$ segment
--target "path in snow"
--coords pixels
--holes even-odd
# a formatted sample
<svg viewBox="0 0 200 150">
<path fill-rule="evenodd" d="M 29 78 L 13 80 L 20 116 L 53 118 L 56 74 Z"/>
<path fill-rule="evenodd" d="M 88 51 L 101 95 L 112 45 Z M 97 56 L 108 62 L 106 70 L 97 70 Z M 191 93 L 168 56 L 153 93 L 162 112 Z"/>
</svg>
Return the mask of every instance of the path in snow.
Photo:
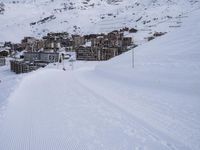
<svg viewBox="0 0 200 150">
<path fill-rule="evenodd" d="M 25 77 L 17 90 L 11 95 L 4 120 L 0 125 L 0 150 L 7 150 L 13 149 L 18 150 L 46 150 L 87 149 L 104 149 L 123 150 L 144 149 L 161 150 L 188 149 L 185 146 L 175 141 L 131 115 L 124 110 L 111 103 L 101 96 L 95 93 L 77 81 L 73 73 L 56 70 L 42 70 Z"/>
<path fill-rule="evenodd" d="M 14 73 L 10 72 L 10 70 L 8 66 L 2 66 L 4 67 L 0 67 L 0 81 L 1 79 L 0 86 L 0 122 L 2 117 L 3 119 L 4 115 L 4 112 L 6 108 L 7 103 L 8 103 L 7 99 L 12 92 L 18 84 L 22 76 L 25 76 L 23 75 L 17 75 Z"/>
</svg>

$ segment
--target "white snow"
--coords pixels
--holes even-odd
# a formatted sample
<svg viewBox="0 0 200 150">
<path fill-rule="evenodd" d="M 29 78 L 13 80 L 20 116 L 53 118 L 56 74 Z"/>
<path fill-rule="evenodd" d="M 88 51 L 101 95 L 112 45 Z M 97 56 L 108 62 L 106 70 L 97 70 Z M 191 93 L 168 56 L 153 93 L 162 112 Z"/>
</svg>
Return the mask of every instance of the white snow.
<svg viewBox="0 0 200 150">
<path fill-rule="evenodd" d="M 40 38 L 50 32 L 59 32 L 66 31 L 70 33 L 81 34 L 97 33 L 106 32 L 106 33 L 116 29 L 127 27 L 136 27 L 139 31 L 135 40 L 137 43 L 143 43 L 144 38 L 155 31 L 159 31 L 168 32 L 174 29 L 169 26 L 181 26 L 183 17 L 186 17 L 188 13 L 197 9 L 200 8 L 200 2 L 196 0 L 175 0 L 171 1 L 167 0 L 158 1 L 152 0 L 123 0 L 116 5 L 106 3 L 107 0 L 92 0 L 84 5 L 82 0 L 56 0 L 52 1 L 34 0 L 28 0 L 18 1 L 21 3 L 14 4 L 7 0 L 2 0 L 5 4 L 5 11 L 3 15 L 0 15 L 0 42 L 8 41 L 19 42 L 25 36 L 34 36 Z M 54 15 L 55 19 L 40 23 L 30 26 L 30 23 L 37 22 L 51 15 Z M 63 2 L 67 4 L 67 9 L 63 10 L 64 6 Z M 144 21 L 151 21 L 145 24 Z M 72 7 L 74 9 L 68 9 L 68 7 Z M 76 30 L 74 26 L 78 27 Z M 137 21 L 140 17 L 141 19 Z"/>
<path fill-rule="evenodd" d="M 126 53 L 106 62 L 75 62 L 74 66 L 74 70 L 70 70 L 69 63 L 64 64 L 69 67 L 66 71 L 62 71 L 59 66 L 50 65 L 46 68 L 30 73 L 19 76 L 9 73 L 8 67 L 0 68 L 0 77 L 3 81 L 0 84 L 0 102 L 5 102 L 7 105 L 0 104 L 4 108 L 1 112 L 0 125 L 0 150 L 50 150 L 82 149 L 91 150 L 97 149 L 110 150 L 198 150 L 200 149 L 200 84 L 200 53 L 199 49 L 200 45 L 200 11 L 197 10 L 187 15 L 190 16 L 184 20 L 183 26 L 167 34 L 148 43 L 142 45 L 134 49 L 135 59 L 135 68 L 131 69 L 131 51 Z M 12 86 L 16 87 L 14 91 L 9 93 L 8 91 Z M 21 83 L 16 83 L 20 78 L 22 78 Z M 8 92 L 10 95 L 8 99 Z"/>
</svg>

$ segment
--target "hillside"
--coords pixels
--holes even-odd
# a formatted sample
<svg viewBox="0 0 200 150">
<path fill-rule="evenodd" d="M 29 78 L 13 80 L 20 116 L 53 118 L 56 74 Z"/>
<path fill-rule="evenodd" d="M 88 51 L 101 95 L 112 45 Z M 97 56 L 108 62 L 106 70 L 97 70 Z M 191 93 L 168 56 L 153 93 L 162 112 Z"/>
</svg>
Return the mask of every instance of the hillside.
<svg viewBox="0 0 200 150">
<path fill-rule="evenodd" d="M 154 0 L 122 0 L 118 1 L 106 0 L 58 0 L 54 1 L 32 0 L 21 0 L 13 2 L 8 0 L 2 0 L 5 6 L 3 14 L 0 15 L 1 22 L 0 27 L 1 34 L 0 41 L 11 41 L 18 42 L 25 36 L 32 36 L 40 38 L 50 32 L 57 32 L 66 31 L 72 34 L 76 33 L 77 34 L 96 33 L 107 32 L 124 27 L 136 27 L 140 32 L 134 36 L 137 43 L 142 43 L 145 37 L 156 31 L 168 32 L 181 26 L 183 18 L 187 17 L 187 14 L 199 8 L 200 4 L 199 0 L 164 0 L 160 1 Z"/>
<path fill-rule="evenodd" d="M 12 79 L 21 81 L 6 101 L 7 101 L 0 123 L 0 150 L 7 150 L 13 149 L 18 150 L 51 150 L 81 149 L 92 150 L 96 149 L 111 150 L 200 150 L 200 122 L 199 118 L 200 114 L 200 104 L 199 100 L 200 96 L 200 53 L 199 49 L 200 45 L 200 9 L 188 14 L 188 17 L 183 20 L 182 26 L 161 37 L 140 46 L 134 49 L 135 59 L 135 65 L 134 70 L 131 66 L 131 51 L 126 53 L 106 62 L 75 62 L 73 71 L 67 62 L 68 70 L 64 71 L 53 65 L 35 72 L 13 78 L 11 74 L 9 79 L 2 75 L 3 81 L 9 81 L 3 84 L 7 89 L 13 87 L 7 83 Z M 5 67 L 3 72 L 6 73 Z"/>
</svg>

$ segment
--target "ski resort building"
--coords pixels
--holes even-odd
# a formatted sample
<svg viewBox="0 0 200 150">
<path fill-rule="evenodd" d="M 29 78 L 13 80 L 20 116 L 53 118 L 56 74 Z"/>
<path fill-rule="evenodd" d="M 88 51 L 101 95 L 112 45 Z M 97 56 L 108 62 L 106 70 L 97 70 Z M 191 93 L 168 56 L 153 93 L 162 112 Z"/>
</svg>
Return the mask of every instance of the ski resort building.
<svg viewBox="0 0 200 150">
<path fill-rule="evenodd" d="M 124 37 L 124 33 L 116 30 L 109 33 L 107 35 L 103 34 L 97 35 L 99 34 L 89 35 L 85 36 L 86 40 L 87 38 L 87 43 L 76 48 L 77 58 L 77 60 L 96 61 L 98 61 L 107 60 L 116 56 L 122 53 L 127 51 L 129 46 L 133 45 L 132 38 L 130 37 Z M 90 42 L 92 44 L 88 45 L 86 44 Z"/>
<path fill-rule="evenodd" d="M 32 72 L 30 71 L 37 70 L 39 68 L 47 66 L 49 63 L 58 62 L 59 56 L 59 54 L 58 53 L 54 53 L 38 52 L 25 52 L 24 55 L 24 60 L 14 60 L 10 61 L 10 67 L 11 71 L 12 71 L 18 74 L 23 73 Z"/>
<path fill-rule="evenodd" d="M 25 52 L 24 55 L 24 61 L 33 62 L 38 61 L 42 61 L 48 63 L 58 62 L 59 56 L 59 54 L 55 52 L 50 53 L 52 52 Z"/>
<path fill-rule="evenodd" d="M 72 35 L 73 43 L 73 47 L 76 48 L 80 46 L 85 44 L 85 41 L 84 36 L 76 35 Z"/>
<path fill-rule="evenodd" d="M 69 52 L 76 52 L 77 60 L 98 61 L 107 60 L 120 54 L 127 51 L 129 46 L 133 45 L 132 37 L 125 37 L 123 32 L 128 32 L 129 28 L 124 28 L 120 30 L 115 30 L 107 34 L 101 33 L 101 34 L 77 35 L 70 35 L 66 32 L 55 33 L 51 32 L 49 33 L 41 39 L 37 39 L 33 37 L 25 37 L 21 41 L 21 43 L 13 44 L 10 42 L 5 45 L 11 47 L 13 51 L 21 51 L 25 50 L 24 57 L 24 61 L 33 62 L 38 61 L 42 61 L 47 63 L 58 62 L 58 52 L 62 51 Z"/>
<path fill-rule="evenodd" d="M 69 47 L 73 45 L 72 41 L 69 37 L 68 33 L 66 32 L 59 33 L 55 33 L 51 32 L 52 33 L 48 33 L 46 37 L 45 35 L 43 38 L 44 45 L 43 47 L 45 51 L 49 51 L 51 50 L 56 51 L 63 47 Z"/>
<path fill-rule="evenodd" d="M 86 47 L 80 46 L 82 47 L 77 48 L 76 52 L 77 58 L 77 60 L 95 61 L 100 61 L 107 60 L 114 57 L 118 55 L 118 48 L 113 48 L 115 47 L 111 48 L 105 47 L 101 49 L 92 47 Z"/>
<path fill-rule="evenodd" d="M 36 43 L 37 39 L 33 37 L 23 37 L 25 38 L 21 40 L 21 46 L 22 46 L 24 50 L 29 51 L 36 51 L 37 47 L 36 49 Z"/>
</svg>

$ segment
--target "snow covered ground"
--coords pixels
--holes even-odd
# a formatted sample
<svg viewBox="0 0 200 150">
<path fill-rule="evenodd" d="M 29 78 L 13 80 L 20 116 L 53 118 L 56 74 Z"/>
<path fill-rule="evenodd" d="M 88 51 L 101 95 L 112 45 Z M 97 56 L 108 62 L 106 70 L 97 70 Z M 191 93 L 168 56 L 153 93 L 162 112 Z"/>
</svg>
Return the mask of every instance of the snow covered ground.
<svg viewBox="0 0 200 150">
<path fill-rule="evenodd" d="M 99 149 L 108 150 L 200 150 L 200 74 L 200 53 L 199 49 L 200 45 L 200 11 L 196 10 L 185 19 L 182 27 L 162 37 L 140 46 L 134 50 L 135 58 L 135 68 L 131 69 L 131 51 L 106 62 L 76 62 L 74 65 L 74 70 L 70 70 L 69 63 L 66 71 L 62 71 L 59 67 L 51 65 L 46 68 L 20 76 L 10 73 L 7 67 L 0 68 L 0 75 L 2 82 L 0 85 L 0 105 L 2 106 L 0 122 L 0 150 L 50 150 L 82 149 L 89 150 Z M 13 93 L 8 91 L 14 86 L 16 87 Z"/>
<path fill-rule="evenodd" d="M 123 0 L 117 3 L 108 4 L 106 0 L 53 0 L 55 1 L 47 0 L 17 0 L 20 2 L 13 4 L 11 0 L 2 0 L 5 5 L 5 11 L 3 15 L 0 15 L 0 42 L 9 41 L 18 42 L 26 36 L 32 36 L 40 38 L 50 32 L 62 32 L 64 31 L 73 34 L 83 34 L 108 32 L 125 27 L 136 28 L 139 30 L 136 37 L 134 34 L 134 39 L 137 44 L 143 42 L 144 38 L 151 35 L 156 31 L 161 32 L 168 32 L 182 25 L 182 18 L 186 17 L 188 13 L 199 8 L 200 8 L 200 4 L 199 0 L 158 0 Z M 54 16 L 52 18 L 42 22 L 40 21 L 50 16 Z M 32 25 L 31 23 L 36 23 Z"/>
</svg>

